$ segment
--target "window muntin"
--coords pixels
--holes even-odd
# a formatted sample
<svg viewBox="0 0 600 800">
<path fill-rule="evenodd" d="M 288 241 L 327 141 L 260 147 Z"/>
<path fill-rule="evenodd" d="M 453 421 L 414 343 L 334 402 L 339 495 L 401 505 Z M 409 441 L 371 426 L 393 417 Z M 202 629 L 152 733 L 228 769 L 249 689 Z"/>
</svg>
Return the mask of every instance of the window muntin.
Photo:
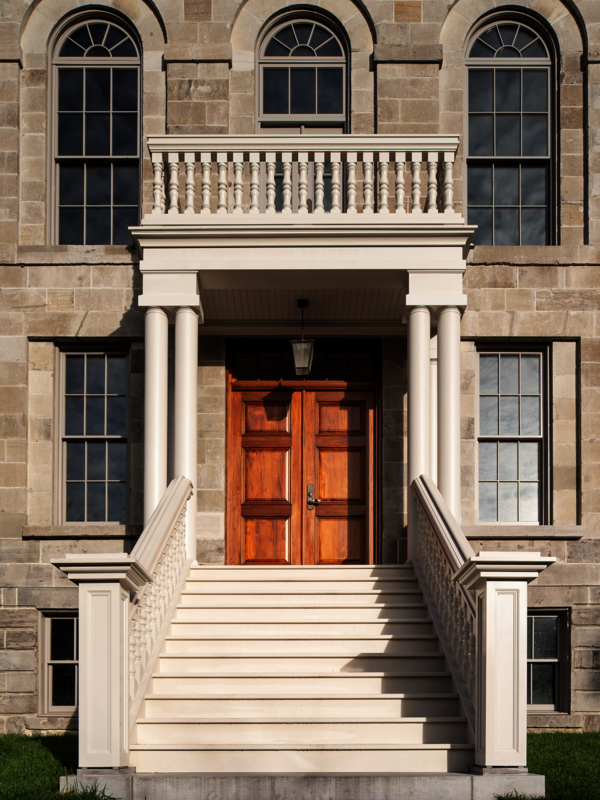
<svg viewBox="0 0 600 800">
<path fill-rule="evenodd" d="M 565 663 L 568 651 L 567 631 L 568 625 L 566 612 L 536 609 L 530 609 L 528 613 L 527 638 L 527 703 L 530 710 L 555 711 L 562 710 L 563 700 L 567 693 L 565 683 L 568 676 L 568 670 Z"/>
<path fill-rule="evenodd" d="M 551 98 L 551 63 L 546 45 L 534 30 L 522 24 L 500 23 L 486 27 L 471 46 L 468 57 L 468 184 L 467 199 L 469 223 L 479 225 L 474 244 L 487 245 L 545 245 L 550 243 L 551 231 L 551 129 L 550 120 Z"/>
<path fill-rule="evenodd" d="M 61 613 L 49 614 L 43 617 L 42 636 L 42 696 L 45 713 L 74 713 L 78 704 L 78 658 L 79 638 L 77 613 Z"/>
<path fill-rule="evenodd" d="M 139 222 L 139 55 L 133 39 L 116 24 L 102 21 L 80 24 L 59 42 L 55 59 L 56 104 L 55 155 L 55 177 L 57 192 L 56 235 L 59 244 L 130 244 L 129 227 Z"/>
<path fill-rule="evenodd" d="M 479 353 L 478 505 L 480 522 L 524 522 L 537 523 L 541 521 L 543 493 L 544 416 L 543 411 L 543 353 L 530 352 L 518 353 L 511 352 L 497 353 Z"/>
<path fill-rule="evenodd" d="M 62 452 L 64 480 L 64 522 L 127 522 L 128 402 L 128 359 L 125 353 L 65 353 L 64 358 L 63 432 Z"/>
</svg>

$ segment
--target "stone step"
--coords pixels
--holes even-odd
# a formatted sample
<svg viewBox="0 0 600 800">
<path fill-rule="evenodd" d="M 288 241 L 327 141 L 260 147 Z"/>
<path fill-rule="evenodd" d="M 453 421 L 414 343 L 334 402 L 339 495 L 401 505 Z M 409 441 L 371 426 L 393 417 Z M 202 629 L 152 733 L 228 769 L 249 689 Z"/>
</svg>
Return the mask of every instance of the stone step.
<svg viewBox="0 0 600 800">
<path fill-rule="evenodd" d="M 269 719 L 218 719 L 173 717 L 169 718 L 137 718 L 137 744 L 224 744 L 253 745 L 262 744 L 293 745 L 315 745 L 330 746 L 332 742 L 366 744 L 407 744 L 462 743 L 467 740 L 466 719 L 461 717 L 417 717 L 404 719 L 372 718 L 339 719 L 331 718 L 304 718 L 297 715 L 291 718 Z"/>
<path fill-rule="evenodd" d="M 458 694 L 453 693 L 388 694 L 374 694 L 335 696 L 324 694 L 301 695 L 297 694 L 275 696 L 271 694 L 223 695 L 176 694 L 146 695 L 144 716 L 148 718 L 184 717 L 240 719 L 250 717 L 278 718 L 291 717 L 296 714 L 302 717 L 382 717 L 399 718 L 437 716 L 445 717 L 458 716 L 459 712 Z"/>
<path fill-rule="evenodd" d="M 217 655 L 268 653 L 286 657 L 292 654 L 319 654 L 323 651 L 348 654 L 354 656 L 375 653 L 393 654 L 439 652 L 439 644 L 437 635 L 379 635 L 368 637 L 326 634 L 304 635 L 283 634 L 279 635 L 228 636 L 218 635 L 208 636 L 186 635 L 167 635 L 162 653 Z"/>
<path fill-rule="evenodd" d="M 352 603 L 308 604 L 304 599 L 295 605 L 283 604 L 276 606 L 272 603 L 264 604 L 254 602 L 241 605 L 236 597 L 236 603 L 226 606 L 210 605 L 199 600 L 194 603 L 190 601 L 186 605 L 178 604 L 174 620 L 193 619 L 215 622 L 221 621 L 228 622 L 310 622 L 314 621 L 329 622 L 344 620 L 350 617 L 358 621 L 368 621 L 397 619 L 401 620 L 418 618 L 427 619 L 427 606 L 423 603 L 376 604 L 370 605 Z"/>
<path fill-rule="evenodd" d="M 338 635 L 356 636 L 397 635 L 422 635 L 431 634 L 433 629 L 431 620 L 422 618 L 412 619 L 386 619 L 366 620 L 344 619 L 329 621 L 318 620 L 293 622 L 287 620 L 255 621 L 243 622 L 230 620 L 210 622 L 192 618 L 178 619 L 171 621 L 170 635 L 196 636 L 200 637 L 217 635 L 244 638 L 248 636 L 258 636 L 285 635 L 300 636 L 309 634 L 313 636 Z"/>
<path fill-rule="evenodd" d="M 421 669 L 417 672 L 383 673 L 368 672 L 364 673 L 285 673 L 255 674 L 198 672 L 186 672 L 154 673 L 149 688 L 150 693 L 163 694 L 203 693 L 216 695 L 231 694 L 271 694 L 277 698 L 282 695 L 316 693 L 343 696 L 354 693 L 378 693 L 383 695 L 403 693 L 428 692 L 451 692 L 451 672 L 428 672 Z"/>
<path fill-rule="evenodd" d="M 378 605 L 385 606 L 403 604 L 422 604 L 423 600 L 421 592 L 417 590 L 400 590 L 388 592 L 366 591 L 340 592 L 302 592 L 300 596 L 287 592 L 271 592 L 265 591 L 252 593 L 250 598 L 247 593 L 223 593 L 204 591 L 191 591 L 185 590 L 181 593 L 179 605 L 206 607 L 233 607 L 241 605 L 268 605 L 286 610 L 301 605 L 312 606 L 353 605 L 357 606 Z"/>
<path fill-rule="evenodd" d="M 440 653 L 421 653 L 389 654 L 381 653 L 352 656 L 347 653 L 333 653 L 276 655 L 272 653 L 253 653 L 249 655 L 244 653 L 220 655 L 204 654 L 181 654 L 169 653 L 161 654 L 157 670 L 161 673 L 207 671 L 235 673 L 301 672 L 385 672 L 442 671 L 444 667 L 444 655 Z"/>
<path fill-rule="evenodd" d="M 340 578 L 335 579 L 329 578 L 319 579 L 312 577 L 308 578 L 266 577 L 259 575 L 251 579 L 240 576 L 226 579 L 201 576 L 198 580 L 191 576 L 186 580 L 184 592 L 192 591 L 203 594 L 250 595 L 268 593 L 284 593 L 295 596 L 303 593 L 342 594 L 346 593 L 359 594 L 368 592 L 389 594 L 391 592 L 411 590 L 420 591 L 416 577 L 388 578 L 358 578 L 354 579 Z"/>
<path fill-rule="evenodd" d="M 316 579 L 338 579 L 343 575 L 345 579 L 362 578 L 392 578 L 413 577 L 414 573 L 412 566 L 398 565 L 336 565 L 332 566 L 324 565 L 309 566 L 251 565 L 204 565 L 191 567 L 189 575 L 191 579 L 219 579 L 223 580 L 243 577 L 249 580 L 258 577 L 273 578 L 280 574 L 282 581 L 289 578 Z"/>
</svg>

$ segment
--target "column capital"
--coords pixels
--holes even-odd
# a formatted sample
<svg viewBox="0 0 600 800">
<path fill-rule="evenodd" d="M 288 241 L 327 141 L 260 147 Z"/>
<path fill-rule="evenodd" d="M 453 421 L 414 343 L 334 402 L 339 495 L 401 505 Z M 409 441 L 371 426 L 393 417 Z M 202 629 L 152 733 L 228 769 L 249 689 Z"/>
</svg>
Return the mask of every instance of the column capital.
<svg viewBox="0 0 600 800">
<path fill-rule="evenodd" d="M 438 319 L 443 312 L 449 310 L 455 310 L 459 313 L 461 320 L 466 310 L 466 303 L 461 305 L 455 304 L 449 304 L 438 307 L 432 312 L 435 318 Z"/>
</svg>

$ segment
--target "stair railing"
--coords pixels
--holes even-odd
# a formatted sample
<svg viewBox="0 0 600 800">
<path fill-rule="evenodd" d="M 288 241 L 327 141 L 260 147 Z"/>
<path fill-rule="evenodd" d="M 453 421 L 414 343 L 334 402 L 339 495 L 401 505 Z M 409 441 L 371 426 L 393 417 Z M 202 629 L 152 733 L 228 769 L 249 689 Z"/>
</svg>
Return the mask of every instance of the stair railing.
<svg viewBox="0 0 600 800">
<path fill-rule="evenodd" d="M 412 483 L 411 489 L 417 501 L 418 525 L 418 548 L 413 563 L 463 708 L 475 739 L 475 770 L 526 768 L 527 698 L 527 585 L 557 559 L 550 557 L 541 557 L 539 552 L 474 552 L 436 486 L 428 476 L 422 475 Z"/>
<path fill-rule="evenodd" d="M 131 553 L 89 554 L 73 554 L 66 558 L 52 560 L 79 588 L 79 664 L 78 668 L 79 708 L 79 768 L 111 768 L 129 766 L 130 722 L 135 723 L 157 658 L 161 648 L 191 561 L 186 558 L 186 504 L 192 493 L 192 482 L 181 476 L 171 482 Z"/>
</svg>

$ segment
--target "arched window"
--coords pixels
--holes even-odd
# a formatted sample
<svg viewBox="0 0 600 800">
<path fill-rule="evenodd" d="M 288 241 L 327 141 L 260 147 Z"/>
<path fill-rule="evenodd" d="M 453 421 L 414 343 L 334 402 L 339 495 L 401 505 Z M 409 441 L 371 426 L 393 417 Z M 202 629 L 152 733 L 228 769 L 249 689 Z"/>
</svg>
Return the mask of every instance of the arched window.
<svg viewBox="0 0 600 800">
<path fill-rule="evenodd" d="M 53 56 L 54 100 L 54 130 L 53 145 L 54 167 L 54 241 L 60 244 L 129 244 L 131 240 L 127 227 L 138 224 L 139 219 L 140 57 L 138 47 L 130 34 L 118 21 L 97 19 L 77 22 L 64 31 L 57 41 Z"/>
<path fill-rule="evenodd" d="M 467 188 L 468 223 L 479 225 L 474 244 L 485 245 L 546 245 L 552 242 L 553 179 L 551 107 L 554 91 L 550 50 L 537 30 L 526 22 L 501 20 L 486 24 L 471 39 L 467 52 L 468 88 Z"/>
<path fill-rule="evenodd" d="M 259 116 L 261 128 L 285 127 L 291 129 L 313 127 L 345 131 L 346 115 L 346 60 L 345 49 L 340 38 L 325 21 L 306 18 L 283 21 L 269 30 L 263 41 L 259 53 Z"/>
</svg>

